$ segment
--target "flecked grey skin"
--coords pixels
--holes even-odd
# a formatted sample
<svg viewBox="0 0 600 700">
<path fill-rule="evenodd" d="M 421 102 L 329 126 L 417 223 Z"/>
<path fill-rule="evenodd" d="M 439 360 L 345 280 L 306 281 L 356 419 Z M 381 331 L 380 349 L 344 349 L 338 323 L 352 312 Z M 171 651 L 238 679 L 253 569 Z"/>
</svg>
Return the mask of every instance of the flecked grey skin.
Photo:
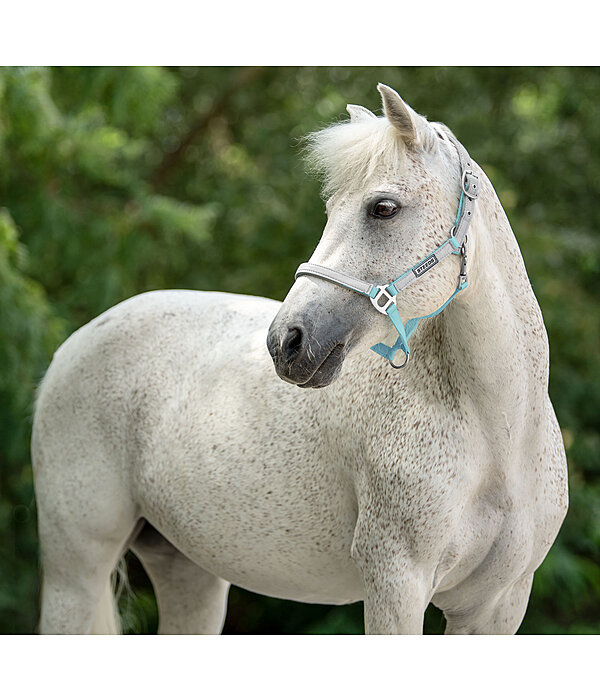
<svg viewBox="0 0 600 700">
<path fill-rule="evenodd" d="M 42 633 L 116 632 L 109 577 L 126 548 L 133 548 L 146 568 L 157 592 L 161 633 L 217 633 L 222 628 L 229 582 L 263 594 L 301 601 L 341 604 L 364 599 L 366 633 L 422 633 L 423 613 L 430 600 L 445 612 L 448 633 L 515 633 L 524 615 L 533 575 L 555 538 L 567 509 L 567 470 L 561 434 L 548 395 L 548 344 L 544 325 L 514 235 L 489 180 L 477 166 L 482 188 L 469 234 L 469 285 L 439 316 L 422 322 L 411 340 L 412 358 L 407 368 L 398 372 L 367 348 L 376 342 L 394 342 L 393 325 L 366 298 L 317 278 L 299 277 L 282 305 L 269 299 L 179 290 L 146 293 L 117 305 L 73 334 L 56 353 L 40 390 L 35 414 L 32 447 L 43 566 Z M 392 89 L 380 85 L 386 117 L 377 119 L 365 109 L 349 106 L 352 122 L 335 127 L 334 143 L 340 172 L 347 166 L 348 179 L 338 178 L 332 162 L 328 224 L 311 261 L 376 282 L 389 282 L 445 241 L 457 211 L 459 172 L 456 151 L 437 129 L 407 107 Z M 457 282 L 460 261 L 451 255 L 397 298 L 404 319 L 432 312 L 452 293 Z M 403 208 L 390 220 L 374 219 L 368 211 L 375 192 L 394 196 Z M 357 187 L 361 142 L 372 151 L 376 141 L 393 144 L 398 156 L 373 155 Z"/>
</svg>

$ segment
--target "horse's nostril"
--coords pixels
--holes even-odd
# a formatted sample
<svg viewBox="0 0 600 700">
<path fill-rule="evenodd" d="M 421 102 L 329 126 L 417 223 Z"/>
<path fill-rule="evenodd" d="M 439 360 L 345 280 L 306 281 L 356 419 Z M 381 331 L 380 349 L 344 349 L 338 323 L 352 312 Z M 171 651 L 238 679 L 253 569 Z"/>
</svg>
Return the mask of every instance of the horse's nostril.
<svg viewBox="0 0 600 700">
<path fill-rule="evenodd" d="M 294 327 L 289 329 L 283 339 L 281 347 L 283 356 L 288 363 L 293 361 L 298 354 L 301 348 L 303 340 L 303 334 L 300 328 Z"/>
</svg>

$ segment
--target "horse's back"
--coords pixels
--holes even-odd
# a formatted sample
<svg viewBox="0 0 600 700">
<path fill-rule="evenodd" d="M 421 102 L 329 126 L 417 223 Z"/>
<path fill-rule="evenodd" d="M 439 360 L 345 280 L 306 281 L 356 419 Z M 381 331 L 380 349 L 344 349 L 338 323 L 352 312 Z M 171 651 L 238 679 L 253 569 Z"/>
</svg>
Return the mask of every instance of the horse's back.
<svg viewBox="0 0 600 700">
<path fill-rule="evenodd" d="M 89 392 L 96 400 L 103 396 L 120 400 L 133 381 L 151 381 L 153 373 L 164 373 L 177 367 L 184 354 L 191 353 L 195 363 L 209 362 L 213 365 L 220 361 L 238 359 L 250 349 L 261 351 L 268 326 L 279 305 L 276 301 L 263 298 L 223 293 L 185 290 L 164 290 L 144 293 L 126 300 L 111 308 L 73 333 L 57 350 L 38 392 L 37 413 L 51 392 L 55 401 L 58 393 L 71 398 L 76 391 Z"/>
<path fill-rule="evenodd" d="M 213 343 L 231 343 L 234 352 L 244 348 L 244 337 L 237 347 L 233 344 L 240 333 L 266 330 L 279 306 L 279 302 L 265 298 L 217 292 L 209 292 L 186 290 L 162 290 L 143 293 L 117 304 L 73 333 L 57 351 L 50 369 L 64 358 L 65 363 L 70 365 L 79 358 L 89 357 L 93 354 L 105 353 L 107 345 L 115 352 L 128 349 L 132 351 L 149 343 L 159 341 L 161 346 L 170 341 L 184 342 L 187 335 L 196 345 L 205 338 Z"/>
</svg>

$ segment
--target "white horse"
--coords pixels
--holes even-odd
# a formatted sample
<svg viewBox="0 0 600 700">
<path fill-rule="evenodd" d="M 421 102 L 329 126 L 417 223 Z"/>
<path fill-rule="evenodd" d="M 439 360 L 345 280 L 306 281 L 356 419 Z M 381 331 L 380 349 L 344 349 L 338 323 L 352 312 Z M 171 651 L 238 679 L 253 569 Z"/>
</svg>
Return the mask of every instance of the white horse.
<svg viewBox="0 0 600 700">
<path fill-rule="evenodd" d="M 421 633 L 425 609 L 431 601 L 446 614 L 446 633 L 516 633 L 526 610 L 533 575 L 553 543 L 567 509 L 567 468 L 561 434 L 548 394 L 548 344 L 544 324 L 511 228 L 490 182 L 443 125 L 431 123 L 411 110 L 390 87 L 379 85 L 385 117 L 349 104 L 350 121 L 319 131 L 311 140 L 312 158 L 326 178 L 328 219 L 321 241 L 282 304 L 263 298 L 183 290 L 149 292 L 120 303 L 73 334 L 57 351 L 40 389 L 33 428 L 32 447 L 43 570 L 41 633 L 105 633 L 118 631 L 110 576 L 127 548 L 139 557 L 155 588 L 162 633 L 218 633 L 222 626 L 230 582 L 254 592 L 297 601 L 338 604 L 364 600 L 366 633 Z M 413 359 L 402 371 L 391 368 L 397 349 Z M 416 327 L 411 320 L 439 312 Z M 390 363 L 368 349 L 373 344 Z"/>
</svg>

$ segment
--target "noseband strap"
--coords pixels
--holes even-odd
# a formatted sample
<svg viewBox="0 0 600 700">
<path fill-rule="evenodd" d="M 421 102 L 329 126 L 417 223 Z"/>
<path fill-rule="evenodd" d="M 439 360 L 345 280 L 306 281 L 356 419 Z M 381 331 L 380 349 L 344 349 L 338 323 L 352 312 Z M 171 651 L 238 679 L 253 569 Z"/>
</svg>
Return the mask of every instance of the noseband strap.
<svg viewBox="0 0 600 700">
<path fill-rule="evenodd" d="M 459 292 L 467 286 L 466 254 L 467 233 L 473 214 L 476 200 L 479 193 L 479 178 L 473 172 L 472 163 L 467 151 L 452 135 L 448 136 L 458 152 L 461 171 L 461 190 L 456 218 L 448 239 L 432 252 L 389 284 L 379 285 L 369 283 L 354 277 L 311 262 L 301 264 L 295 273 L 295 278 L 307 275 L 323 279 L 369 297 L 375 309 L 389 317 L 398 333 L 397 341 L 391 347 L 380 342 L 370 348 L 389 361 L 393 368 L 402 368 L 408 364 L 410 353 L 408 341 L 421 319 L 437 316 Z M 457 287 L 449 298 L 431 314 L 411 319 L 403 323 L 396 304 L 396 298 L 399 293 L 428 272 L 441 261 L 450 255 L 461 255 L 461 264 Z M 398 349 L 406 355 L 402 365 L 394 365 L 394 359 Z"/>
</svg>

